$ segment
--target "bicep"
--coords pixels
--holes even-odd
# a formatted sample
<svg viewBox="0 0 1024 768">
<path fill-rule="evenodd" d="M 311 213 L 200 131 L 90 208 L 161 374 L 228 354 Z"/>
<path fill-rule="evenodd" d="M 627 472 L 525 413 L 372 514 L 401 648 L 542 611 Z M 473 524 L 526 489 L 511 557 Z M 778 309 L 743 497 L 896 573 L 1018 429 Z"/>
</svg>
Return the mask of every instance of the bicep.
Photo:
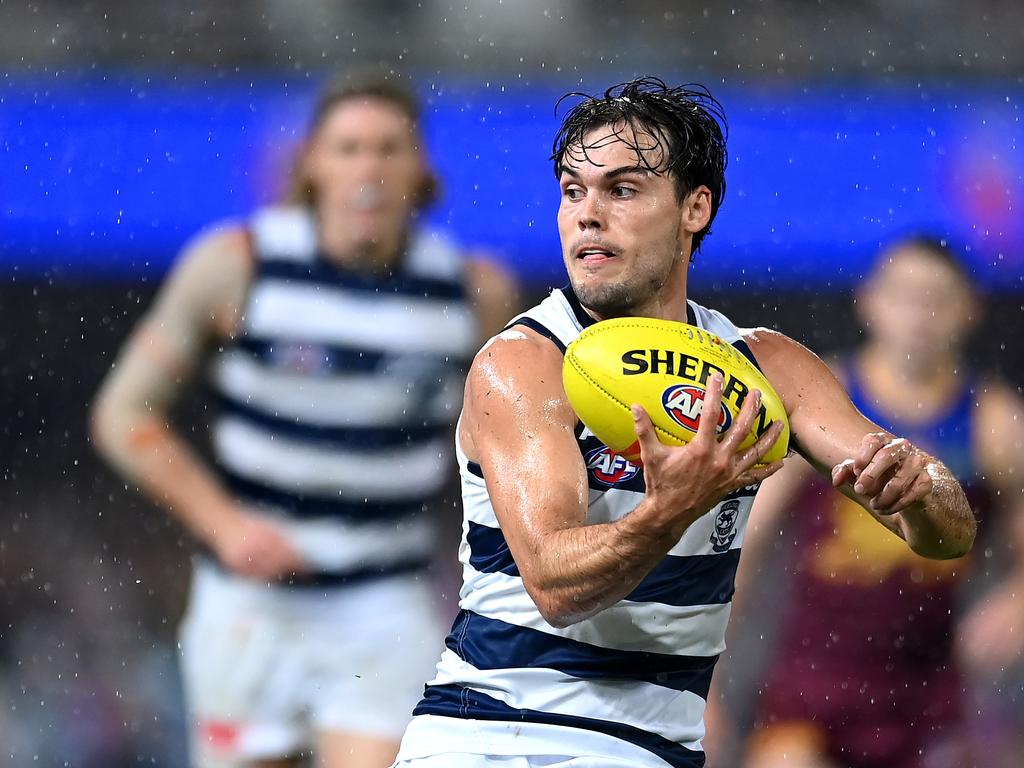
<svg viewBox="0 0 1024 768">
<path fill-rule="evenodd" d="M 250 266 L 247 245 L 239 231 L 226 231 L 205 237 L 186 250 L 162 286 L 153 304 L 133 331 L 102 387 L 100 402 L 112 402 L 121 407 L 143 404 L 151 408 L 160 408 L 167 404 L 192 373 L 211 343 L 227 338 L 234 330 L 242 311 L 249 279 Z"/>
<path fill-rule="evenodd" d="M 585 521 L 588 491 L 583 461 L 574 435 L 575 417 L 564 396 L 561 383 L 561 355 L 546 339 L 528 338 L 525 333 L 515 329 L 502 334 L 479 353 L 468 378 L 463 423 L 473 448 L 466 450 L 481 465 L 492 507 L 519 568 L 527 570 L 546 533 L 580 525 Z"/>
<path fill-rule="evenodd" d="M 825 363 L 811 351 L 789 338 L 773 332 L 758 331 L 750 338 L 751 346 L 765 374 L 782 399 L 789 417 L 794 448 L 818 471 L 827 476 L 835 465 L 856 455 L 865 435 L 884 431 L 861 414 L 851 401 L 844 387 Z"/>
<path fill-rule="evenodd" d="M 793 447 L 820 474 L 831 482 L 833 467 L 859 455 L 865 436 L 874 433 L 888 433 L 862 415 L 851 401 L 844 387 L 832 371 L 817 355 L 788 337 L 772 332 L 764 332 L 756 335 L 751 345 L 764 372 L 778 392 L 789 414 Z M 902 537 L 904 534 L 896 515 L 883 516 L 873 513 L 865 499 L 858 495 L 846 484 L 838 490 L 863 508 L 884 526 Z"/>
</svg>

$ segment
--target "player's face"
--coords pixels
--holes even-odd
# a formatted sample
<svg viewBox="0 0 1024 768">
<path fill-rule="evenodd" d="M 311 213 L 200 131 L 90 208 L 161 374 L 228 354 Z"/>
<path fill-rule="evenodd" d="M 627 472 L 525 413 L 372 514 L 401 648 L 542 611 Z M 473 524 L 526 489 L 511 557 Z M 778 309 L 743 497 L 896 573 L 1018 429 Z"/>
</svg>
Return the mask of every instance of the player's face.
<svg viewBox="0 0 1024 768">
<path fill-rule="evenodd" d="M 913 362 L 928 365 L 958 350 L 971 326 L 974 307 L 971 291 L 957 272 L 925 250 L 908 246 L 891 251 L 888 262 L 881 266 L 860 296 L 861 311 L 871 337 L 896 354 Z"/>
<path fill-rule="evenodd" d="M 318 213 L 322 217 L 335 217 L 357 243 L 373 243 L 392 240 L 406 228 L 425 177 L 424 161 L 418 145 L 418 135 L 406 114 L 396 105 L 384 99 L 368 97 L 343 100 L 329 112 L 311 140 L 308 150 L 306 172 L 316 192 Z"/>
<path fill-rule="evenodd" d="M 558 221 L 563 257 L 572 287 L 583 304 L 601 317 L 658 313 L 661 302 L 667 300 L 674 290 L 684 290 L 692 227 L 688 200 L 679 203 L 672 178 L 667 175 L 657 175 L 644 168 L 636 150 L 617 138 L 610 126 L 593 130 L 584 136 L 588 158 L 581 157 L 578 147 L 564 158 L 559 180 L 561 193 Z M 641 147 L 654 167 L 658 166 L 660 148 L 651 136 L 638 131 Z"/>
</svg>

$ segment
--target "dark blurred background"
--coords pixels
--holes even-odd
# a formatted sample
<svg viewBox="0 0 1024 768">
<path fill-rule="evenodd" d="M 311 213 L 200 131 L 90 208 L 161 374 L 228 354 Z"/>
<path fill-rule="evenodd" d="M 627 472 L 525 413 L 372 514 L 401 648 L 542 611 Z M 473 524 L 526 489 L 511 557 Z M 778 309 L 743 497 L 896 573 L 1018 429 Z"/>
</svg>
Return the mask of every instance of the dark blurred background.
<svg viewBox="0 0 1024 768">
<path fill-rule="evenodd" d="M 206 225 L 279 198 L 315 92 L 331 73 L 358 65 L 382 65 L 406 72 L 424 98 L 428 143 L 444 182 L 445 197 L 430 218 L 470 246 L 487 250 L 521 277 L 526 303 L 563 281 L 554 218 L 558 195 L 548 158 L 556 122 L 555 101 L 564 91 L 592 91 L 643 74 L 708 85 L 724 104 L 731 122 L 729 184 L 724 208 L 693 269 L 692 296 L 746 324 L 773 325 L 826 354 L 844 349 L 858 338 L 849 292 L 887 239 L 922 229 L 948 237 L 966 253 L 972 271 L 988 293 L 987 316 L 971 351 L 974 362 L 1021 384 L 1024 361 L 1013 338 L 1024 329 L 1024 161 L 1021 104 L 1024 63 L 1024 6 L 1012 0 L 863 0 L 837 4 L 800 1 L 719 3 L 387 0 L 166 3 L 0 1 L 0 484 L 0 763 L 15 766 L 179 766 L 185 763 L 174 632 L 184 601 L 190 545 L 172 523 L 114 477 L 94 456 L 86 434 L 86 410 L 101 377 L 183 243 Z M 202 433 L 203 393 L 198 386 L 180 416 Z"/>
</svg>

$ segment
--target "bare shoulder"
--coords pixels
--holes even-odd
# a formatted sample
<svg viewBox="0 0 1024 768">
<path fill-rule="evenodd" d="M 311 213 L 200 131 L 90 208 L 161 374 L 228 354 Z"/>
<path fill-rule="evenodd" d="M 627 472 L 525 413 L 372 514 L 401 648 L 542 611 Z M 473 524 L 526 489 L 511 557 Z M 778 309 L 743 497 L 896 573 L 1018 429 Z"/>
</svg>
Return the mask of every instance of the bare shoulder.
<svg viewBox="0 0 1024 768">
<path fill-rule="evenodd" d="M 196 236 L 186 245 L 161 290 L 154 311 L 163 323 L 176 318 L 178 322 L 191 322 L 203 325 L 209 324 L 218 336 L 230 336 L 239 323 L 254 272 L 254 262 L 248 232 L 238 224 L 231 223 L 212 227 Z"/>
<path fill-rule="evenodd" d="M 516 327 L 507 329 L 490 339 L 475 356 L 467 380 L 467 406 L 493 399 L 507 403 L 531 402 L 536 405 L 543 398 L 556 399 L 568 408 L 561 382 L 562 352 L 550 341 L 528 327 Z"/>
<path fill-rule="evenodd" d="M 244 227 L 234 222 L 216 225 L 199 233 L 186 244 L 180 256 L 176 271 L 184 273 L 195 281 L 210 284 L 222 290 L 240 285 L 245 286 L 252 277 L 254 260 L 249 234 Z"/>
<path fill-rule="evenodd" d="M 566 398 L 561 379 L 563 356 L 560 350 L 548 339 L 526 327 L 514 327 L 501 332 L 486 343 L 476 355 L 467 377 L 461 435 L 467 454 L 472 454 L 481 434 L 501 436 L 513 440 L 535 429 L 566 429 L 571 433 L 577 420 Z"/>
</svg>

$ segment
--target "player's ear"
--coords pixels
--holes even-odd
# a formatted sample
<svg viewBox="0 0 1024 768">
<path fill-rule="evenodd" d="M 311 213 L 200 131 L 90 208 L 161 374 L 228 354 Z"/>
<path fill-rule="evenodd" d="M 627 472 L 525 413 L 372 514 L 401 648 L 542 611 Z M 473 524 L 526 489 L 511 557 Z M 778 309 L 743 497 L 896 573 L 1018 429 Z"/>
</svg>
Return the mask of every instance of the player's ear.
<svg viewBox="0 0 1024 768">
<path fill-rule="evenodd" d="M 712 210 L 712 193 L 706 185 L 699 185 L 688 193 L 683 202 L 681 213 L 683 230 L 693 235 L 700 232 L 706 228 L 711 220 Z"/>
</svg>

